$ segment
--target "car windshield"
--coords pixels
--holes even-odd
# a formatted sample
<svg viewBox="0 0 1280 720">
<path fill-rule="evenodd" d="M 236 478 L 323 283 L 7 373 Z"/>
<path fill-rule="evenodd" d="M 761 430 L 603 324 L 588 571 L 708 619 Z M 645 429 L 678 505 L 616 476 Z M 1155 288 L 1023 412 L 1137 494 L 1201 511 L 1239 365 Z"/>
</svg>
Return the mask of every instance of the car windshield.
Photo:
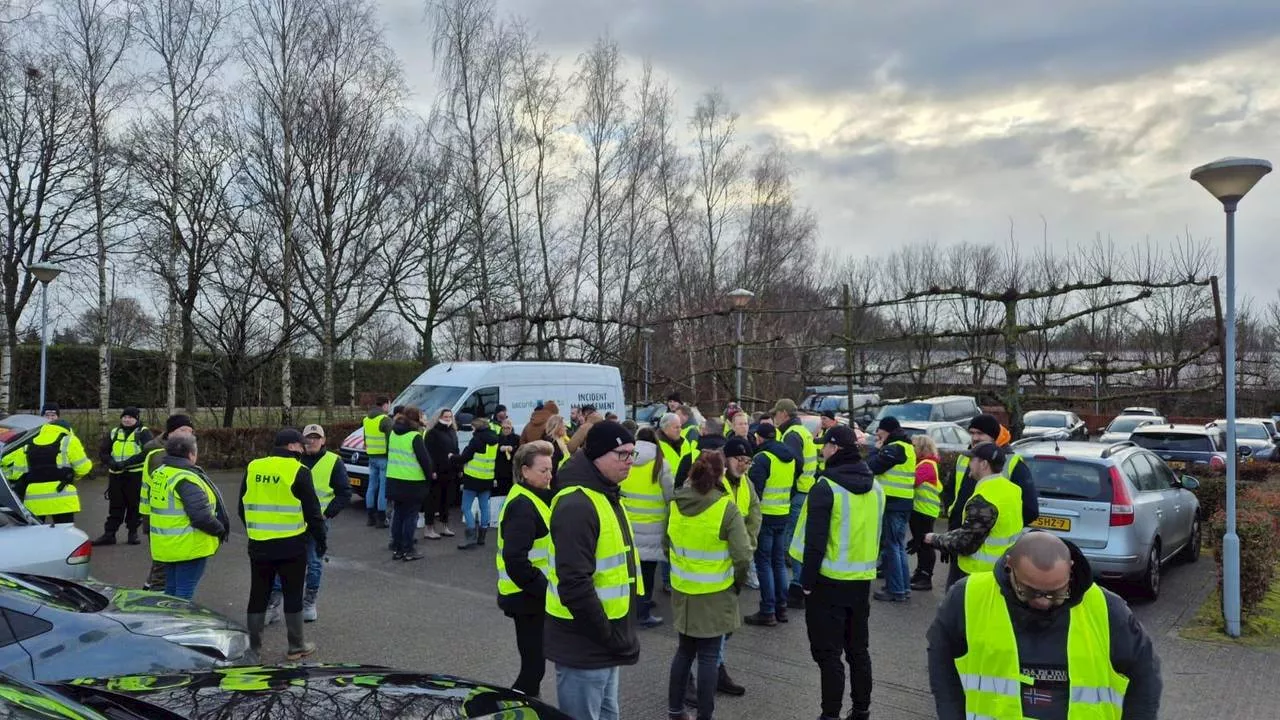
<svg viewBox="0 0 1280 720">
<path fill-rule="evenodd" d="M 1271 436 L 1268 430 L 1263 425 L 1259 424 L 1237 423 L 1237 436 L 1244 439 L 1265 440 L 1270 440 Z"/>
<path fill-rule="evenodd" d="M 465 391 L 464 387 L 431 385 L 415 385 L 408 386 L 394 401 L 392 406 L 414 406 L 420 409 L 424 415 L 433 415 L 442 408 L 448 408 L 452 410 Z"/>
<path fill-rule="evenodd" d="M 817 409 L 819 412 L 828 410 L 840 412 L 846 412 L 848 409 L 848 403 L 846 398 L 839 396 L 824 396 L 817 404 Z"/>
<path fill-rule="evenodd" d="M 1064 428 L 1067 426 L 1067 419 L 1065 415 L 1059 413 L 1045 412 L 1031 412 L 1024 415 L 1024 425 L 1041 427 Z"/>
<path fill-rule="evenodd" d="M 84 586 L 72 582 L 44 576 L 14 573 L 0 573 L 0 590 L 18 593 L 35 602 L 65 610 L 76 612 L 98 612 L 109 606 L 109 600 L 100 594 Z"/>
<path fill-rule="evenodd" d="M 1213 452 L 1215 448 L 1212 441 L 1208 435 L 1199 435 L 1186 433 L 1164 432 L 1144 432 L 1131 435 L 1130 439 L 1138 446 L 1152 450 L 1160 451 L 1203 452 Z"/>
<path fill-rule="evenodd" d="M 1070 460 L 1054 457 L 1033 457 L 1025 459 L 1034 482 L 1041 496 L 1071 499 L 1109 501 L 1111 494 L 1110 480 L 1107 467 L 1097 464 Z"/>
<path fill-rule="evenodd" d="M 1115 419 L 1108 425 L 1107 432 L 1131 432 L 1139 426 L 1147 424 L 1151 424 L 1151 418 L 1140 416 L 1123 416 Z"/>
<path fill-rule="evenodd" d="M 882 408 L 876 418 L 881 419 L 892 416 L 904 421 L 929 421 L 932 407 L 929 403 L 906 403 L 902 404 L 889 405 Z"/>
</svg>

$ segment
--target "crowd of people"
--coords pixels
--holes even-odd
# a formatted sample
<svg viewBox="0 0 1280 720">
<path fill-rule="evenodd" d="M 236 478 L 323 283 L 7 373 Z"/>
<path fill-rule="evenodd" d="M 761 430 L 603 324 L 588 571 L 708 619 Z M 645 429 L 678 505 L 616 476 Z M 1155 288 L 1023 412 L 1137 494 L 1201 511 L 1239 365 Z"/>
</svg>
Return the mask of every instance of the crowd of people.
<svg viewBox="0 0 1280 720">
<path fill-rule="evenodd" d="M 932 588 L 936 562 L 949 564 L 946 596 L 927 635 L 930 682 L 941 718 L 1156 718 L 1162 686 L 1151 642 L 1122 600 L 1094 585 L 1086 558 L 1073 546 L 1050 533 L 1027 531 L 1039 510 L 1029 466 L 1009 450 L 1009 432 L 990 414 L 973 419 L 970 448 L 945 478 L 936 446 L 925 436 L 910 437 L 892 416 L 881 420 L 866 458 L 857 427 L 823 415 L 816 438 L 788 398 L 755 417 L 735 406 L 704 423 L 674 394 L 656 427 L 637 427 L 587 407 L 573 408 L 567 423 L 554 402 L 541 403 L 519 435 L 503 407 L 472 422 L 470 440 L 461 448 L 452 412 L 378 404 L 363 421 L 370 473 L 364 496 L 368 525 L 387 529 L 392 561 L 415 562 L 418 524 L 427 542 L 453 536 L 448 514 L 459 499 L 463 523 L 460 551 L 485 546 L 494 524 L 498 606 L 513 621 L 520 666 L 513 688 L 540 697 L 547 660 L 554 664 L 557 705 L 575 720 L 616 720 L 621 668 L 639 662 L 641 630 L 670 622 L 677 635 L 666 691 L 671 720 L 712 719 L 718 694 L 745 695 L 728 671 L 729 638 L 745 625 L 772 629 L 801 612 L 820 679 L 820 720 L 869 719 L 872 683 L 869 619 L 873 599 L 890 608 Z M 260 650 L 265 629 L 284 616 L 290 661 L 312 654 L 303 624 L 314 619 L 328 545 L 328 524 L 351 500 L 345 465 L 327 446 L 323 426 L 277 432 L 272 453 L 247 465 L 236 510 L 247 533 L 251 584 L 246 616 L 252 647 Z M 138 410 L 127 407 L 100 453 L 109 470 L 109 515 L 97 545 L 114 544 L 121 524 L 134 545 L 147 533 L 153 563 L 144 587 L 191 599 L 211 557 L 231 534 L 230 507 L 199 466 L 195 426 L 185 414 L 169 417 L 159 438 L 140 427 Z M 54 407 L 35 441 L 5 458 L 5 470 L 34 514 L 68 522 L 79 509 L 75 483 L 92 465 Z M 759 588 L 759 608 L 745 616 L 738 610 L 742 590 Z M 656 613 L 658 590 L 670 595 L 668 620 Z M 489 516 L 493 494 L 505 496 L 495 519 Z M 947 530 L 935 529 L 945 510 Z"/>
</svg>

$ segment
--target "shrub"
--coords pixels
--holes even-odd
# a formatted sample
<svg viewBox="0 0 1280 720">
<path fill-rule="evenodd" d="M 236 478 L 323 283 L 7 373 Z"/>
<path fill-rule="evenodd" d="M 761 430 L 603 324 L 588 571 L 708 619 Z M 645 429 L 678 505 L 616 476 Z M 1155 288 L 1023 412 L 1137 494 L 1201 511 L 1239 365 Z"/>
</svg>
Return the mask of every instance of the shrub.
<svg viewBox="0 0 1280 720">
<path fill-rule="evenodd" d="M 1272 510 L 1251 508 L 1239 511 L 1237 515 L 1237 531 L 1240 541 L 1240 574 L 1242 611 L 1247 612 L 1254 610 L 1265 598 L 1272 582 L 1277 562 L 1280 558 L 1280 547 L 1275 539 L 1279 524 L 1280 512 L 1274 515 Z M 1225 510 L 1219 510 L 1213 517 L 1210 525 L 1212 534 L 1220 537 L 1225 531 Z M 1219 591 L 1221 591 L 1223 574 L 1223 554 L 1220 542 L 1214 552 Z M 1273 510 L 1280 511 L 1280 504 Z M 1276 493 L 1276 499 L 1280 499 L 1280 493 Z"/>
<path fill-rule="evenodd" d="M 1200 485 L 1194 492 L 1199 501 L 1201 510 L 1201 518 L 1213 518 L 1219 510 L 1225 507 L 1226 483 L 1224 476 L 1211 476 L 1197 475 Z"/>
<path fill-rule="evenodd" d="M 277 428 L 212 428 L 198 431 L 199 451 L 199 464 L 206 469 L 236 469 L 246 467 L 250 461 L 270 454 Z M 361 426 L 357 423 L 331 423 L 325 427 L 327 447 L 335 451 L 350 432 Z"/>
</svg>

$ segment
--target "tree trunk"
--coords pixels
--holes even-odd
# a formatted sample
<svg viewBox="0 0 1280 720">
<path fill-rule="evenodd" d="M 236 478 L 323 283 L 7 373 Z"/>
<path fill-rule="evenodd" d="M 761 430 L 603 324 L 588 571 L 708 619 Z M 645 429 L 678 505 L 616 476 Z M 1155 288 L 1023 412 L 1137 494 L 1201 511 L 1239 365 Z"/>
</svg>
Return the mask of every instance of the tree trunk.
<svg viewBox="0 0 1280 720">
<path fill-rule="evenodd" d="M 1004 347 L 1005 391 L 1005 405 L 1008 415 L 1009 431 L 1017 438 L 1022 432 L 1022 414 L 1020 392 L 1021 373 L 1017 359 L 1018 323 L 1017 298 L 1004 300 L 1005 313 L 1003 333 Z"/>
<path fill-rule="evenodd" d="M 98 285 L 98 311 L 97 324 L 99 391 L 99 431 L 106 434 L 109 425 L 110 389 L 111 381 L 109 348 L 111 299 L 108 292 L 107 261 L 107 250 L 105 234 L 105 211 L 103 205 L 103 197 L 100 143 L 96 125 L 91 126 L 93 150 L 92 164 Z"/>
<path fill-rule="evenodd" d="M 349 401 L 348 406 L 353 409 L 357 407 L 356 366 L 356 339 L 354 334 L 351 341 L 351 350 L 349 360 Z"/>
<path fill-rule="evenodd" d="M 181 314 L 182 319 L 181 326 L 182 343 L 181 348 L 181 360 L 184 402 L 184 406 L 188 414 L 195 415 L 198 407 L 193 362 L 195 338 L 193 314 L 194 306 L 184 303 Z"/>
<path fill-rule="evenodd" d="M 175 414 L 178 405 L 177 396 L 178 364 L 178 324 L 175 310 L 176 304 L 171 292 L 169 305 L 166 315 L 165 339 L 167 363 L 166 402 L 167 415 Z"/>
<path fill-rule="evenodd" d="M 336 390 L 334 374 L 335 370 L 335 346 L 332 332 L 327 330 L 324 334 L 324 340 L 321 345 L 322 365 L 322 371 L 323 377 L 322 381 L 323 395 L 321 399 L 321 406 L 322 416 L 328 422 L 332 421 L 334 406 L 334 399 Z"/>
<path fill-rule="evenodd" d="M 13 359 L 16 355 L 17 337 L 16 327 L 10 326 L 6 323 L 4 340 L 0 347 L 0 407 L 7 413 L 13 412 L 16 408 L 12 400 L 13 368 Z"/>
<path fill-rule="evenodd" d="M 224 400 L 223 427 L 230 428 L 234 426 L 234 417 L 241 400 L 243 380 L 242 375 L 228 368 L 224 375 Z"/>
</svg>

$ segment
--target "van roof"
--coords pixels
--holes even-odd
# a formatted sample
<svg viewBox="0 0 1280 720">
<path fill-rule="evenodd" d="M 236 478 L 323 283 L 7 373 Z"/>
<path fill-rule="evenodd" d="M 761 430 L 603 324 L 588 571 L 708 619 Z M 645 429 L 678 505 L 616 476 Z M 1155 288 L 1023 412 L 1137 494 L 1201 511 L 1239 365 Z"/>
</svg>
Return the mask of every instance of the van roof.
<svg viewBox="0 0 1280 720">
<path fill-rule="evenodd" d="M 488 378 L 502 376 L 507 382 L 523 380 L 538 381 L 541 374 L 570 371 L 576 374 L 593 371 L 604 377 L 620 380 L 620 374 L 617 368 L 611 366 L 577 362 L 512 361 L 499 362 L 477 361 L 446 361 L 431 367 L 414 380 L 414 384 L 432 384 L 439 385 L 472 386 L 487 382 Z M 584 379 L 576 376 L 575 380 Z"/>
</svg>

